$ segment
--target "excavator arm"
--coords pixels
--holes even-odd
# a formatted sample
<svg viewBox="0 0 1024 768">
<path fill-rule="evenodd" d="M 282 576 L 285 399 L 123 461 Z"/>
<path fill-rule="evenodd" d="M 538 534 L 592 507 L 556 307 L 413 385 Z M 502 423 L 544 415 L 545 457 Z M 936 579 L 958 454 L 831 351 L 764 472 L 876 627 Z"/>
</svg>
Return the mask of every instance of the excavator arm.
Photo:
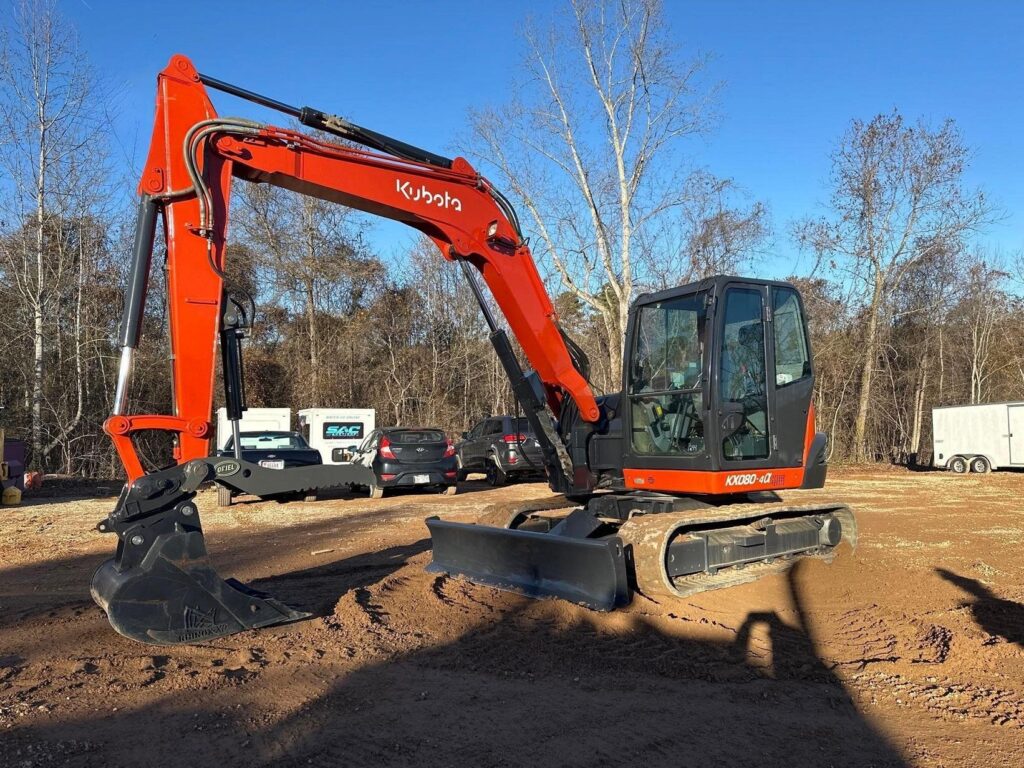
<svg viewBox="0 0 1024 768">
<path fill-rule="evenodd" d="M 270 184 L 404 223 L 430 237 L 446 259 L 460 261 L 482 276 L 539 379 L 545 403 L 557 419 L 567 398 L 572 398 L 584 421 L 597 422 L 600 411 L 585 376 L 579 371 L 558 324 L 557 315 L 508 203 L 464 158 L 446 159 L 309 108 L 297 109 L 200 75 L 188 59 L 176 55 L 160 74 L 152 142 L 138 190 L 141 198 L 132 272 L 121 330 L 122 358 L 113 416 L 105 423 L 132 482 L 146 474 L 132 440 L 140 430 L 168 430 L 176 436 L 176 462 L 182 464 L 209 454 L 216 346 L 226 308 L 224 264 L 232 179 Z M 157 215 L 162 213 L 167 251 L 167 274 L 174 414 L 167 415 L 128 415 L 127 396 L 132 359 L 139 342 Z M 321 140 L 298 132 L 242 119 L 217 117 L 203 82 L 294 115 L 309 124 L 401 155 L 388 155 Z"/>
<path fill-rule="evenodd" d="M 191 642 L 300 618 L 305 615 L 233 580 L 223 580 L 208 560 L 197 507 L 192 500 L 201 484 L 213 480 L 233 490 L 264 495 L 332 486 L 373 483 L 367 468 L 357 465 L 329 465 L 270 470 L 236 458 L 209 456 L 215 360 L 219 336 L 227 411 L 236 431 L 245 405 L 240 346 L 252 323 L 252 299 L 232 287 L 224 269 L 232 180 L 274 185 L 404 223 L 430 237 L 445 259 L 459 262 L 490 325 L 492 342 L 542 446 L 551 487 L 564 492 L 588 485 L 586 471 L 574 468 L 553 422 L 571 401 L 574 418 L 597 423 L 601 411 L 587 382 L 583 358 L 564 334 L 512 209 L 504 197 L 463 158 L 447 159 L 308 107 L 296 108 L 201 75 L 187 58 L 175 55 L 158 77 L 156 114 L 150 149 L 138 188 L 140 199 L 131 271 L 119 335 L 122 351 L 113 414 L 105 423 L 129 477 L 114 510 L 97 527 L 118 536 L 117 554 L 93 575 L 92 594 L 119 633 L 147 643 Z M 165 240 L 173 404 L 171 414 L 130 414 L 128 393 L 135 352 L 139 344 L 157 226 L 162 216 Z M 338 136 L 344 144 L 241 118 L 219 117 L 208 96 L 208 86 L 289 114 L 304 124 Z M 173 435 L 174 465 L 146 471 L 134 440 L 148 429 Z M 509 342 L 490 312 L 476 276 L 481 275 L 535 372 L 523 373 Z"/>
</svg>

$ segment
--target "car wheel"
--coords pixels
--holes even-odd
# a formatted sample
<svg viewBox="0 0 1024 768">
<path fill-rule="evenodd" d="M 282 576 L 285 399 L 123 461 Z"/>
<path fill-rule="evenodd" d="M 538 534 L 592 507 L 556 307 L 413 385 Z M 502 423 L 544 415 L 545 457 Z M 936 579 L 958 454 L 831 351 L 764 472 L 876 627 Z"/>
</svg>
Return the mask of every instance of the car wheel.
<svg viewBox="0 0 1024 768">
<path fill-rule="evenodd" d="M 949 461 L 947 466 L 954 474 L 963 474 L 967 472 L 969 467 L 967 460 L 963 457 L 959 456 L 954 456 Z"/>
<path fill-rule="evenodd" d="M 458 491 L 458 486 L 453 484 L 454 485 L 449 485 L 444 487 L 443 492 L 444 494 L 449 496 L 456 495 Z"/>
<path fill-rule="evenodd" d="M 371 485 L 369 488 L 369 497 L 375 499 L 380 499 L 384 497 L 384 490 L 382 487 L 375 485 Z"/>
<path fill-rule="evenodd" d="M 989 472 L 991 468 L 989 461 L 983 456 L 974 457 L 970 462 L 970 471 L 973 473 L 983 474 Z"/>
<path fill-rule="evenodd" d="M 218 506 L 224 507 L 228 507 L 232 505 L 232 490 L 223 486 L 218 486 Z"/>
<path fill-rule="evenodd" d="M 497 487 L 505 485 L 508 481 L 508 477 L 506 473 L 501 467 L 496 457 L 492 455 L 487 467 L 487 482 L 491 485 Z"/>
</svg>

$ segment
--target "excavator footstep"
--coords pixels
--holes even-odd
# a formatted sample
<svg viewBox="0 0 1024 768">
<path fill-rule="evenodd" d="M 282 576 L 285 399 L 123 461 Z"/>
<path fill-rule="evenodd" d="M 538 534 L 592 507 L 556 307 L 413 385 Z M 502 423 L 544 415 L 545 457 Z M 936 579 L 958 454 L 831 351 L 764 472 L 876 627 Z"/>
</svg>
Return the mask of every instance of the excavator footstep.
<svg viewBox="0 0 1024 768">
<path fill-rule="evenodd" d="M 166 645 L 196 643 L 246 630 L 300 620 L 312 614 L 295 610 L 265 594 L 249 587 L 234 579 L 223 579 L 208 561 L 202 531 L 187 531 L 179 529 L 158 535 L 140 558 L 126 557 L 123 548 L 133 546 L 130 541 L 121 544 L 116 557 L 103 563 L 94 574 L 91 589 L 92 598 L 105 611 L 112 626 L 122 635 L 145 643 Z"/>
<path fill-rule="evenodd" d="M 618 538 L 586 539 L 484 525 L 449 522 L 433 517 L 426 521 L 432 540 L 432 561 L 426 570 L 466 579 L 472 582 L 536 597 L 558 597 L 601 612 L 629 603 L 630 597 L 624 548 Z"/>
</svg>

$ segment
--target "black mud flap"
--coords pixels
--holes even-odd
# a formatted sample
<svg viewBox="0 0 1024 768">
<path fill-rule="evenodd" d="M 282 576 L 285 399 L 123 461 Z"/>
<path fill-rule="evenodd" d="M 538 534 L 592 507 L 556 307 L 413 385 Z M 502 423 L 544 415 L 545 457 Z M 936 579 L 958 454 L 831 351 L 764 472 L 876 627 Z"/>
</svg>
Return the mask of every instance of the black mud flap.
<svg viewBox="0 0 1024 768">
<path fill-rule="evenodd" d="M 495 588 L 517 592 L 532 597 L 557 597 L 600 611 L 609 611 L 630 601 L 630 594 L 624 548 L 619 538 L 586 539 L 537 532 L 445 521 L 433 516 L 426 521 L 432 540 L 432 561 L 426 569 L 431 572 L 443 573 Z"/>
<path fill-rule="evenodd" d="M 293 610 L 280 602 L 233 579 L 223 579 L 208 561 L 202 531 L 186 531 L 179 526 L 177 530 L 157 536 L 138 563 L 127 564 L 119 545 L 118 556 L 103 563 L 94 574 L 91 589 L 92 598 L 106 613 L 113 628 L 122 635 L 141 642 L 162 645 L 196 643 L 242 631 L 306 618 L 311 614 Z M 130 540 L 123 547 L 135 547 Z"/>
</svg>

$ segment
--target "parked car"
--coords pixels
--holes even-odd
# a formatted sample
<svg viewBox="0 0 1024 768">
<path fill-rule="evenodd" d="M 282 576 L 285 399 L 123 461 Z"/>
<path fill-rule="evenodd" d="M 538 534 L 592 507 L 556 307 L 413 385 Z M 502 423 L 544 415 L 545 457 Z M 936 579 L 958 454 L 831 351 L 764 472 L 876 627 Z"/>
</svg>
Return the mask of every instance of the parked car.
<svg viewBox="0 0 1024 768">
<path fill-rule="evenodd" d="M 352 456 L 352 460 L 372 469 L 376 478 L 376 484 L 368 489 L 371 497 L 380 499 L 389 488 L 438 488 L 448 495 L 456 494 L 458 474 L 455 449 L 452 443 L 441 430 L 435 429 L 391 427 L 373 430 Z"/>
<path fill-rule="evenodd" d="M 318 450 L 311 448 L 300 433 L 287 431 L 264 431 L 260 432 L 242 432 L 239 436 L 242 459 L 267 468 L 278 469 L 322 464 L 322 458 Z M 222 506 L 231 506 L 233 491 L 223 486 L 218 486 L 218 503 Z M 229 437 L 225 443 L 225 448 L 217 451 L 217 456 L 235 457 L 233 437 Z M 316 501 L 316 494 L 302 495 L 305 501 Z"/>
<path fill-rule="evenodd" d="M 471 430 L 463 433 L 463 440 L 456 445 L 461 480 L 471 472 L 485 472 L 489 483 L 496 486 L 504 485 L 511 477 L 532 474 L 543 474 L 544 467 L 542 450 L 526 418 L 507 416 L 490 417 L 479 422 Z"/>
</svg>

